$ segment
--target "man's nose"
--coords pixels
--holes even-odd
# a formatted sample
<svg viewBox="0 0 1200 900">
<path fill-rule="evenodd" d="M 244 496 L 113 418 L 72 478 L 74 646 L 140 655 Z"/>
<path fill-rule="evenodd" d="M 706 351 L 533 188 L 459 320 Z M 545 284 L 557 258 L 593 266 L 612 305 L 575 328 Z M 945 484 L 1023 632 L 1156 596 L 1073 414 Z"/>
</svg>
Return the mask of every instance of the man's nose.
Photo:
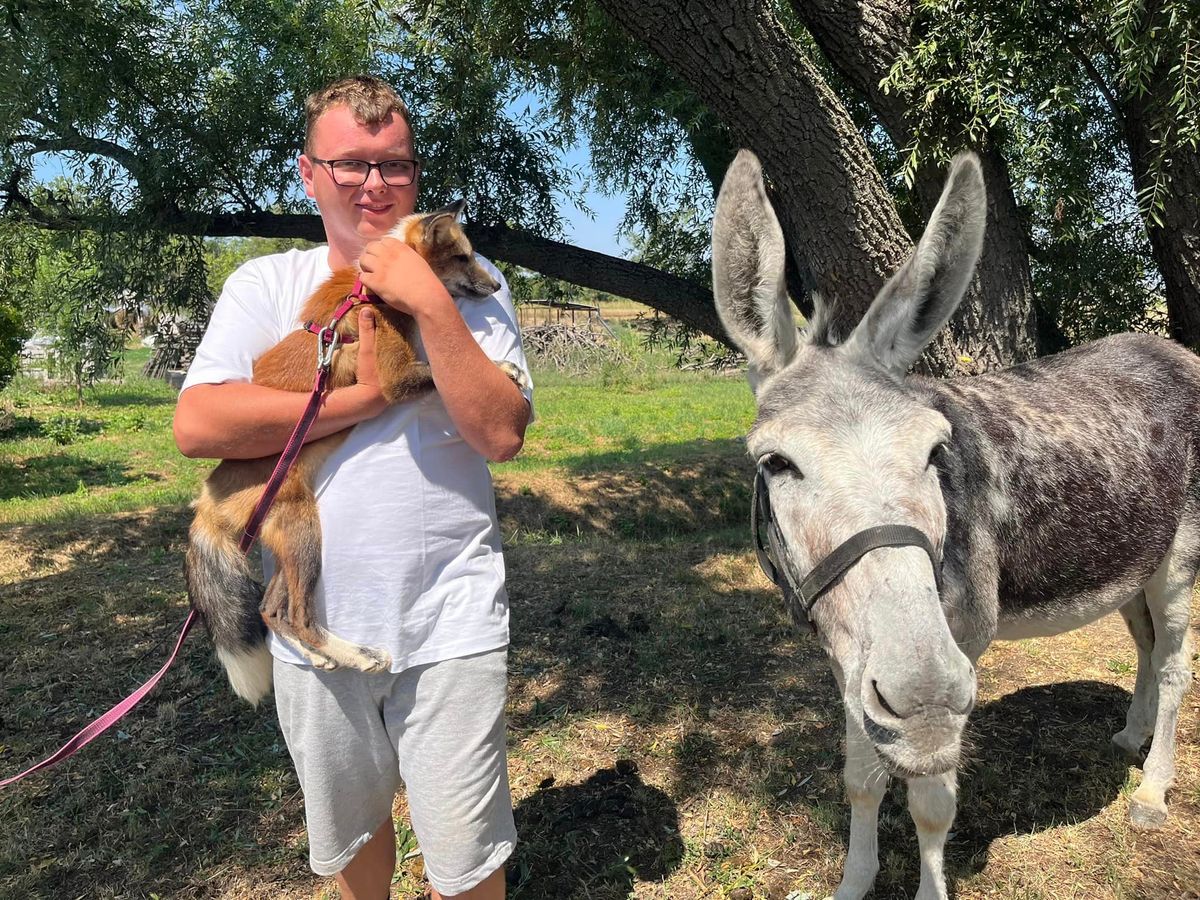
<svg viewBox="0 0 1200 900">
<path fill-rule="evenodd" d="M 378 168 L 370 168 L 367 178 L 362 187 L 367 191 L 378 192 L 386 189 L 388 186 L 384 180 Z"/>
</svg>

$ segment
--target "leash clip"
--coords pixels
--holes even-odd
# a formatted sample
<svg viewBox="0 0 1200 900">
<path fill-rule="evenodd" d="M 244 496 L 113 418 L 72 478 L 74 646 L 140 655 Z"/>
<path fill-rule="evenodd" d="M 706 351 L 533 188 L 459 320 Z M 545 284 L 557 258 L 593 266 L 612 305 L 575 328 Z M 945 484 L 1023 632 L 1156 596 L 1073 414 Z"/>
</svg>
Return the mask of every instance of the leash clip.
<svg viewBox="0 0 1200 900">
<path fill-rule="evenodd" d="M 337 319 L 333 319 L 330 324 L 317 332 L 317 364 L 318 370 L 328 370 L 331 366 L 333 357 L 341 342 L 339 334 L 336 330 Z"/>
</svg>

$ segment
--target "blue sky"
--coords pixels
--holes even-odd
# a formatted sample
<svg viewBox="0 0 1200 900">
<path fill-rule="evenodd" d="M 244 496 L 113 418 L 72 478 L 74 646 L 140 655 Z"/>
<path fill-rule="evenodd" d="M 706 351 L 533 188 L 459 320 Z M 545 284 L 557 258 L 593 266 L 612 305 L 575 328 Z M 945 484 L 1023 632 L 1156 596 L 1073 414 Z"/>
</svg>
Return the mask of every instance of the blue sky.
<svg viewBox="0 0 1200 900">
<path fill-rule="evenodd" d="M 624 214 L 624 199 L 607 197 L 589 192 L 587 202 L 595 216 L 594 220 L 578 210 L 566 205 L 559 206 L 564 218 L 564 228 L 569 242 L 584 248 L 615 256 L 625 256 L 629 249 L 627 245 L 617 239 L 617 228 Z"/>
</svg>

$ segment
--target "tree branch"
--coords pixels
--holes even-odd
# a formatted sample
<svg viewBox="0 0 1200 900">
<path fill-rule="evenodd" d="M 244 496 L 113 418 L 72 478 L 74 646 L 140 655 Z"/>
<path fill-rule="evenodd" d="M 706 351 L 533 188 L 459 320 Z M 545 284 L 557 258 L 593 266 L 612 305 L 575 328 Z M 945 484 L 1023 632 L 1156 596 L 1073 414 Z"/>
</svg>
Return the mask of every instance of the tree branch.
<svg viewBox="0 0 1200 900">
<path fill-rule="evenodd" d="M 1091 60 L 1076 44 L 1069 35 L 1064 44 L 1069 53 L 1077 60 L 1089 79 L 1101 93 L 1120 127 L 1124 130 L 1125 126 L 1125 119 L 1118 100 L 1105 81 L 1102 75 Z"/>
<path fill-rule="evenodd" d="M 71 138 L 48 138 L 31 135 L 17 135 L 10 139 L 11 144 L 19 143 L 31 146 L 35 152 L 73 152 L 88 153 L 107 157 L 119 163 L 137 179 L 139 184 L 143 182 L 146 171 L 146 163 L 134 152 L 118 144 L 98 138 L 92 138 L 76 133 Z"/>
<path fill-rule="evenodd" d="M 587 288 L 634 300 L 680 320 L 726 345 L 730 343 L 717 317 L 711 292 L 706 286 L 645 265 L 587 250 L 502 225 L 468 226 L 468 232 L 475 247 L 482 254 Z M 319 215 L 259 212 L 210 215 L 164 208 L 149 217 L 171 233 L 213 237 L 248 236 L 304 239 L 319 242 L 326 238 Z M 27 198 L 9 188 L 9 200 L 22 207 L 37 226 L 53 230 L 131 230 L 146 225 L 147 215 L 132 219 L 61 217 L 38 208 Z"/>
</svg>

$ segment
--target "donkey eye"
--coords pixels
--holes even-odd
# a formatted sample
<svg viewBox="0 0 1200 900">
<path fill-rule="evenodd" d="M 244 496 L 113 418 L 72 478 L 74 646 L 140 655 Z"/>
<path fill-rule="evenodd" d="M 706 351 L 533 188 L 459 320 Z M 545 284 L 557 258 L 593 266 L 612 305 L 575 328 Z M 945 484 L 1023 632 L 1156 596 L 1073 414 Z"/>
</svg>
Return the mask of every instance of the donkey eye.
<svg viewBox="0 0 1200 900">
<path fill-rule="evenodd" d="M 765 468 L 770 474 L 778 474 L 787 471 L 791 472 L 798 476 L 803 477 L 801 472 L 793 465 L 789 459 L 777 453 L 768 453 L 759 460 L 759 464 Z"/>
<path fill-rule="evenodd" d="M 945 471 L 946 455 L 946 448 L 944 443 L 938 443 L 932 449 L 928 461 L 928 466 L 935 468 L 941 471 Z"/>
</svg>

